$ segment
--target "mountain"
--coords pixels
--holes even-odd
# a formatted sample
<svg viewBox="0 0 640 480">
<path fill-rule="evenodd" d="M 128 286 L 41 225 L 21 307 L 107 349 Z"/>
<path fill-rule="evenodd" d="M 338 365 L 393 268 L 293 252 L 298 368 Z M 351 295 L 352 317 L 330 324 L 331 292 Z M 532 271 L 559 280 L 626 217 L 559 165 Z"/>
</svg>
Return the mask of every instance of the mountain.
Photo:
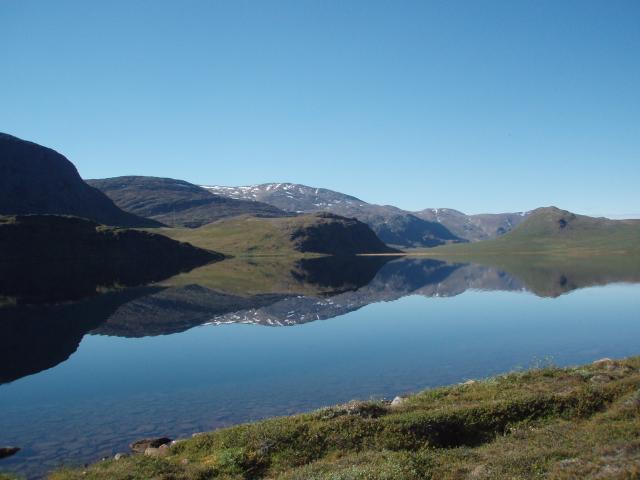
<svg viewBox="0 0 640 480">
<path fill-rule="evenodd" d="M 440 223 L 457 236 L 473 242 L 496 238 L 512 230 L 526 218 L 529 212 L 486 214 L 467 215 L 457 210 L 445 208 L 429 208 L 413 213 L 418 217 L 428 221 Z"/>
<path fill-rule="evenodd" d="M 353 217 L 365 223 L 386 243 L 401 247 L 431 247 L 448 243 L 466 242 L 466 240 L 454 234 L 445 226 L 437 222 L 427 220 L 393 206 L 385 206 L 370 204 L 355 197 L 330 190 L 289 183 L 269 183 L 260 185 L 236 187 L 216 186 L 202 186 L 210 192 L 236 199 L 253 200 L 270 204 L 288 212 L 307 213 L 321 211 L 326 211 L 346 217 Z"/>
<path fill-rule="evenodd" d="M 35 303 L 75 299 L 93 295 L 105 289 L 139 285 L 160 280 L 211 262 L 224 259 L 223 255 L 169 239 L 164 236 L 139 230 L 109 228 L 83 218 L 51 215 L 0 216 L 0 296 L 17 303 Z"/>
<path fill-rule="evenodd" d="M 51 149 L 0 132 L 0 214 L 8 215 L 37 214 L 51 214 L 72 215 L 90 219 L 106 225 L 133 227 L 150 227 L 161 226 L 158 222 L 140 217 L 123 211 L 101 192 L 83 181 L 72 163 L 62 155 Z"/>
<path fill-rule="evenodd" d="M 577 214 L 554 207 L 544 207 L 531 211 L 521 223 L 511 231 L 496 239 L 465 245 L 457 245 L 438 247 L 433 253 L 451 253 L 468 255 L 489 254 L 493 255 L 534 253 L 551 255 L 558 254 L 568 254 L 586 256 L 606 254 L 640 255 L 640 220 L 613 220 L 605 218 L 596 218 Z"/>
<path fill-rule="evenodd" d="M 144 176 L 124 176 L 112 178 L 87 180 L 87 183 L 103 192 L 119 207 L 128 212 L 156 220 L 170 226 L 194 228 L 223 218 L 247 214 L 258 216 L 273 217 L 287 216 L 288 214 L 278 208 L 268 204 L 250 200 L 237 200 L 214 194 L 205 189 L 182 180 Z"/>
<path fill-rule="evenodd" d="M 219 251 L 231 255 L 299 255 L 303 253 L 316 253 L 334 255 L 353 255 L 367 253 L 395 253 L 399 251 L 385 245 L 367 225 L 353 218 L 347 218 L 326 212 L 279 218 L 262 218 L 250 216 L 244 216 L 225 219 L 194 229 L 163 229 L 158 231 L 174 239 L 190 243 L 199 247 Z"/>
</svg>

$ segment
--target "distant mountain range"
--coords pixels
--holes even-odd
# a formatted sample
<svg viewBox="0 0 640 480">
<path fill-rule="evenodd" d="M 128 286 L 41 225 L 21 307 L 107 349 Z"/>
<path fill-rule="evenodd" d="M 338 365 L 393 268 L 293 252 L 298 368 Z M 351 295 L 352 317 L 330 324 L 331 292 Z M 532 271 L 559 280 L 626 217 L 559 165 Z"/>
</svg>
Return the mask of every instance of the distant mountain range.
<svg viewBox="0 0 640 480">
<path fill-rule="evenodd" d="M 98 189 L 108 196 L 117 206 L 130 213 L 149 218 L 170 226 L 194 228 L 224 218 L 246 214 L 267 217 L 280 217 L 289 215 L 282 210 L 266 203 L 242 199 L 238 200 L 214 194 L 207 190 L 182 180 L 144 176 L 124 176 L 114 178 L 87 180 L 88 184 Z"/>
<path fill-rule="evenodd" d="M 579 245 L 619 251 L 637 248 L 637 224 L 632 221 L 618 221 L 581 216 L 557 209 L 539 209 L 532 212 L 468 215 L 456 210 L 431 208 L 413 212 L 387 205 L 370 204 L 352 196 L 330 190 L 289 183 L 272 183 L 243 187 L 199 186 L 181 180 L 140 176 L 132 176 L 83 181 L 71 162 L 54 150 L 5 134 L 0 134 L 0 215 L 52 214 L 77 216 L 110 226 L 127 227 L 176 227 L 191 229 L 215 224 L 224 219 L 226 223 L 191 234 L 163 229 L 160 233 L 201 244 L 201 235 L 215 235 L 211 246 L 224 237 L 235 242 L 234 250 L 248 254 L 261 253 L 261 249 L 340 254 L 357 253 L 378 253 L 391 251 L 376 240 L 401 248 L 439 247 L 444 252 L 478 252 L 518 250 L 546 251 L 559 245 Z M 249 217 L 263 221 L 250 223 L 251 231 L 245 229 Z M 298 219 L 288 223 L 287 218 Z M 351 217 L 359 223 L 350 222 Z"/>
<path fill-rule="evenodd" d="M 380 238 L 388 244 L 404 247 L 431 247 L 444 244 L 472 242 L 495 238 L 513 229 L 526 217 L 527 212 L 498 214 L 468 215 L 453 209 L 427 209 L 416 212 L 407 211 L 393 206 L 370 204 L 352 196 L 330 190 L 289 183 L 267 183 L 258 185 L 234 187 L 202 185 L 206 189 L 215 194 L 239 200 L 253 200 L 269 204 L 288 212 L 302 212 L 327 211 L 341 215 L 356 218 L 368 224 Z"/>
<path fill-rule="evenodd" d="M 445 208 L 429 208 L 413 213 L 418 217 L 428 221 L 437 222 L 443 225 L 458 237 L 474 242 L 496 238 L 512 230 L 525 220 L 530 212 L 467 215 L 457 210 Z"/>
</svg>

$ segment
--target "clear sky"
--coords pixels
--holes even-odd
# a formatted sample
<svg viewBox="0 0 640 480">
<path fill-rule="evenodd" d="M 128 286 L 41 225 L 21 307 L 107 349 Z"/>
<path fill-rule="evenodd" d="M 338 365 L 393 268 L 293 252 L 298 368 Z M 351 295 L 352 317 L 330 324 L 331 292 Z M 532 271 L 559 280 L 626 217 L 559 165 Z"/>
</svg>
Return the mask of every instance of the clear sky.
<svg viewBox="0 0 640 480">
<path fill-rule="evenodd" d="M 640 0 L 373 1 L 323 0 L 138 1 L 0 0 L 0 130 L 55 148 L 75 163 L 84 179 L 134 174 L 174 177 L 200 184 L 240 185 L 285 180 L 339 190 L 371 202 L 396 205 L 403 208 L 452 207 L 471 213 L 526 210 L 551 203 L 583 214 L 640 216 Z"/>
</svg>

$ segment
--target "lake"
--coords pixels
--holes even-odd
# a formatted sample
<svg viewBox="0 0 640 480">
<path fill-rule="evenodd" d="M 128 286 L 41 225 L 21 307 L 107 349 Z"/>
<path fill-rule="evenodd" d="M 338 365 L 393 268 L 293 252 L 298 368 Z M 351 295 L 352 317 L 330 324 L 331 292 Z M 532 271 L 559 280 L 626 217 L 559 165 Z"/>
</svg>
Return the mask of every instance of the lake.
<svg viewBox="0 0 640 480">
<path fill-rule="evenodd" d="M 307 259 L 290 262 L 276 259 L 228 260 L 151 285 L 111 291 L 82 300 L 51 305 L 6 305 L 0 308 L 0 444 L 20 446 L 23 451 L 0 462 L 0 469 L 35 478 L 62 464 L 78 465 L 128 450 L 128 443 L 147 436 L 188 437 L 193 433 L 272 416 L 292 414 L 354 399 L 386 398 L 427 388 L 552 363 L 563 366 L 590 362 L 602 357 L 622 357 L 640 354 L 640 272 L 625 269 L 624 262 L 515 262 L 492 266 L 418 258 L 373 257 L 356 259 Z"/>
</svg>

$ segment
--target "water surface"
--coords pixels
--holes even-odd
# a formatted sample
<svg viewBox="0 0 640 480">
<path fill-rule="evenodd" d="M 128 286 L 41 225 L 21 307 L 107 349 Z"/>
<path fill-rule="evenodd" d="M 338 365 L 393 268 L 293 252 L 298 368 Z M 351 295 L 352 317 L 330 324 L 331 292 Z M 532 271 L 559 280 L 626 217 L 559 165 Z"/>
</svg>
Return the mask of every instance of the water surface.
<svg viewBox="0 0 640 480">
<path fill-rule="evenodd" d="M 550 361 L 562 365 L 586 363 L 602 357 L 623 357 L 640 353 L 640 285 L 633 274 L 587 274 L 584 269 L 532 268 L 530 272 L 426 259 L 384 259 L 350 261 L 332 259 L 308 260 L 287 266 L 231 265 L 219 272 L 224 262 L 160 284 L 109 293 L 77 302 L 51 306 L 23 306 L 0 309 L 2 354 L 0 373 L 0 443 L 23 447 L 22 452 L 0 464 L 3 469 L 37 477 L 63 463 L 79 464 L 127 450 L 127 443 L 146 436 L 167 435 L 174 438 L 235 423 L 298 412 L 354 399 L 385 398 L 430 387 L 493 375 Z M 224 275 L 234 280 L 225 288 Z"/>
</svg>

